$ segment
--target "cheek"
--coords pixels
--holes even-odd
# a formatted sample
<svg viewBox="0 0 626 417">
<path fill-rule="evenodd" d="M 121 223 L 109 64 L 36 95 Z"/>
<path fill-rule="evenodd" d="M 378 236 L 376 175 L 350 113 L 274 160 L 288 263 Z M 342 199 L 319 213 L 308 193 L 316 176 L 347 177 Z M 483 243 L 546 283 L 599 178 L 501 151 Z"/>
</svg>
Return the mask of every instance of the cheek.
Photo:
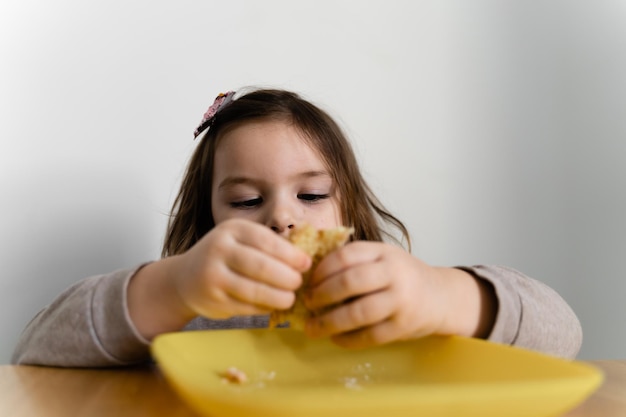
<svg viewBox="0 0 626 417">
<path fill-rule="evenodd" d="M 340 198 L 336 196 L 336 197 L 333 198 L 333 218 L 334 220 L 337 224 L 337 226 L 341 226 L 344 225 L 344 220 L 346 220 L 342 218 L 342 206 Z"/>
<path fill-rule="evenodd" d="M 239 217 L 234 214 L 238 213 L 234 211 L 223 205 L 219 204 L 215 202 L 212 202 L 211 213 L 213 217 L 215 224 L 217 224 L 229 219 Z"/>
<path fill-rule="evenodd" d="M 216 225 L 227 220 L 237 218 L 250 220 L 255 222 L 259 222 L 258 215 L 255 211 L 251 210 L 220 210 L 219 208 L 215 208 L 212 212 L 214 221 Z"/>
<path fill-rule="evenodd" d="M 341 210 L 340 206 L 338 202 L 334 202 L 336 203 L 332 205 L 332 210 L 331 217 L 334 224 L 333 227 L 341 226 L 343 223 L 341 214 Z"/>
<path fill-rule="evenodd" d="M 211 205 L 211 213 L 213 217 L 215 225 L 225 220 L 224 215 L 224 214 L 216 204 L 214 200 L 212 200 Z"/>
<path fill-rule="evenodd" d="M 318 213 L 313 220 L 312 218 L 309 222 L 315 227 L 319 229 L 326 229 L 338 227 L 343 225 L 340 206 L 337 202 L 325 208 L 322 213 Z"/>
<path fill-rule="evenodd" d="M 342 211 L 340 206 L 338 203 L 334 205 L 334 221 L 336 222 L 336 226 L 343 226 L 344 224 L 344 222 L 342 218 Z"/>
</svg>

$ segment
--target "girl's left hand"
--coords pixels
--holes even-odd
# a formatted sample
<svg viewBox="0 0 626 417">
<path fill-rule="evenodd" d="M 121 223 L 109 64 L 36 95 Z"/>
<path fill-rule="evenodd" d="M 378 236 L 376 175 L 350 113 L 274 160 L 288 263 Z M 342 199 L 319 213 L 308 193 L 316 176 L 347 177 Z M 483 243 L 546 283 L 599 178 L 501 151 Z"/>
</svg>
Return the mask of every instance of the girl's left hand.
<svg viewBox="0 0 626 417">
<path fill-rule="evenodd" d="M 447 279 L 444 269 L 429 266 L 401 248 L 380 242 L 359 241 L 351 243 L 328 255 L 314 271 L 310 287 L 305 300 L 307 307 L 313 310 L 324 309 L 329 310 L 307 321 L 306 332 L 310 337 L 331 337 L 334 342 L 345 347 L 364 347 L 433 334 L 472 333 L 472 329 L 466 330 L 453 328 L 459 324 L 454 322 L 458 316 L 470 316 L 470 328 L 472 317 L 480 318 L 480 311 L 462 311 L 466 306 L 480 310 L 480 294 L 474 278 L 463 271 L 457 270 L 449 276 L 458 279 Z M 471 293 L 472 284 L 476 289 L 475 298 L 465 305 L 455 305 L 457 294 L 467 297 L 475 296 Z M 458 292 L 466 288 L 471 290 L 463 294 Z"/>
</svg>

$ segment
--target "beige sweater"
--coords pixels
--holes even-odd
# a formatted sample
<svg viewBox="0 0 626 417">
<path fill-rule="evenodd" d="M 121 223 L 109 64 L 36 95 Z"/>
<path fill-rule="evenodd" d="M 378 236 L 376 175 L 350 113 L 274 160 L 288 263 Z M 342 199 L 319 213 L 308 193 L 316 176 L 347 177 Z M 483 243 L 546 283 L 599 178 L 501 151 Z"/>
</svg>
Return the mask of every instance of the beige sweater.
<svg viewBox="0 0 626 417">
<path fill-rule="evenodd" d="M 126 292 L 129 281 L 139 267 L 87 278 L 75 284 L 62 293 L 48 306 L 38 313 L 26 327 L 16 347 L 12 360 L 16 364 L 31 364 L 70 367 L 99 367 L 129 365 L 150 360 L 149 342 L 142 338 L 131 322 L 126 304 Z M 489 337 L 491 341 L 527 348 L 567 358 L 575 358 L 582 344 L 582 332 L 579 320 L 565 301 L 551 288 L 512 269 L 499 266 L 476 266 L 461 268 L 490 283 L 494 286 L 498 300 L 498 311 L 495 324 Z M 188 323 L 184 330 L 267 327 L 268 316 L 245 316 L 222 320 L 212 320 L 199 317 Z"/>
</svg>

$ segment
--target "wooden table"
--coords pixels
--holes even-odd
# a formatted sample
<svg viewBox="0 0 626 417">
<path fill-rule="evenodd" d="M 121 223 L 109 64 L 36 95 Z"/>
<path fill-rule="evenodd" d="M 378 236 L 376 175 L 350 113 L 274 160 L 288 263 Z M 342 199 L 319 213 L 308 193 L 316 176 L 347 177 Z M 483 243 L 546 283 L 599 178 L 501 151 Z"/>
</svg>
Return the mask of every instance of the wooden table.
<svg viewBox="0 0 626 417">
<path fill-rule="evenodd" d="M 93 417 L 108 416 L 135 416 L 199 417 L 188 408 L 171 389 L 156 367 L 93 370 L 69 369 L 6 365 L 0 367 L 0 416 L 25 417 L 88 416 Z M 603 360 L 589 362 L 605 371 L 605 382 L 597 391 L 582 404 L 562 417 L 626 417 L 626 360 Z"/>
</svg>

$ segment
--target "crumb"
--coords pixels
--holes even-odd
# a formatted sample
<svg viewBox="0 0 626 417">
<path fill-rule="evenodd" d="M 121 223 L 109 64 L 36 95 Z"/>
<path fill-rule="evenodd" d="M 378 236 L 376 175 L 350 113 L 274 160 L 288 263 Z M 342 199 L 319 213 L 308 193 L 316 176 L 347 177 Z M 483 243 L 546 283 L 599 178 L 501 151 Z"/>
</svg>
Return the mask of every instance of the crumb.
<svg viewBox="0 0 626 417">
<path fill-rule="evenodd" d="M 358 379 L 355 377 L 345 377 L 341 379 L 341 381 L 345 388 L 351 389 L 354 390 L 358 390 L 362 389 L 362 387 L 359 383 Z"/>
<path fill-rule="evenodd" d="M 248 379 L 246 373 L 234 367 L 230 367 L 225 371 L 219 374 L 223 382 L 227 383 L 231 383 L 242 384 L 246 383 Z"/>
</svg>

